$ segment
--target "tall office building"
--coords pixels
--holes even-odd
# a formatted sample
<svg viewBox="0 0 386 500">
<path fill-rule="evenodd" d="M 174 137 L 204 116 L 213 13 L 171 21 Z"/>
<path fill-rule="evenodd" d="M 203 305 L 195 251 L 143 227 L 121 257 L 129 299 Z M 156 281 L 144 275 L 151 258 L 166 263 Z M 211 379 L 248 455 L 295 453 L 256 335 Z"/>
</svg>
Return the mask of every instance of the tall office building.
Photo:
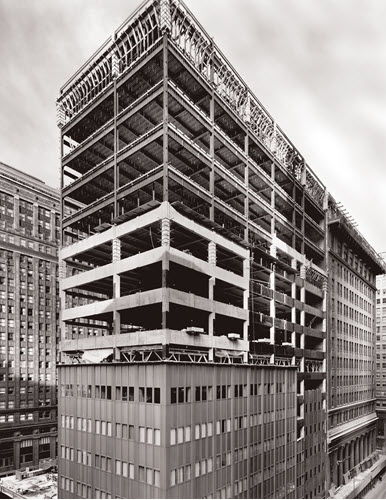
<svg viewBox="0 0 386 500">
<path fill-rule="evenodd" d="M 38 465 L 44 460 L 56 458 L 57 434 L 56 352 L 58 325 L 58 275 L 57 254 L 60 222 L 59 213 L 60 204 L 59 193 L 39 180 L 0 162 L 0 475 L 12 474 L 16 470 Z"/>
<path fill-rule="evenodd" d="M 375 393 L 376 401 L 376 410 L 378 418 L 377 443 L 377 449 L 385 451 L 386 423 L 386 274 L 377 277 L 376 314 L 376 389 Z"/>
<path fill-rule="evenodd" d="M 142 4 L 60 90 L 57 107 L 62 149 L 62 209 L 71 212 L 62 220 L 61 277 L 61 360 L 59 366 L 59 496 L 68 498 L 189 497 L 322 498 L 325 494 L 326 431 L 326 239 L 328 196 L 326 190 L 299 153 L 184 4 L 174 0 L 149 0 Z"/>
<path fill-rule="evenodd" d="M 375 459 L 377 425 L 375 383 L 375 342 L 376 330 L 375 313 L 376 275 L 384 273 L 386 269 L 385 263 L 363 237 L 334 200 L 330 199 L 328 218 L 328 266 L 329 270 L 328 307 L 328 427 L 329 486 L 341 486 L 371 465 Z"/>
</svg>

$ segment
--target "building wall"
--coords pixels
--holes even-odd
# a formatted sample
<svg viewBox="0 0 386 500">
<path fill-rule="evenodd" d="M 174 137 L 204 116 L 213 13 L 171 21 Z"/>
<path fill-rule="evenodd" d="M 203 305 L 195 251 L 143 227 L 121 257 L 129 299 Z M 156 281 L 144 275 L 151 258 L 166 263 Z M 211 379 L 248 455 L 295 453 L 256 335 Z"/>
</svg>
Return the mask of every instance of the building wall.
<svg viewBox="0 0 386 500">
<path fill-rule="evenodd" d="M 360 466 L 375 450 L 376 419 L 375 408 L 375 380 L 374 375 L 375 357 L 375 281 L 378 265 L 367 255 L 362 246 L 350 238 L 341 225 L 331 224 L 329 234 L 329 296 L 328 391 L 328 407 L 329 483 L 338 487 L 358 472 L 355 466 Z"/>
<path fill-rule="evenodd" d="M 386 334 L 386 275 L 377 276 L 376 314 L 376 389 L 375 393 L 376 397 L 376 408 L 378 419 L 379 417 L 377 432 L 377 448 L 383 450 L 385 449 L 385 438 L 386 434 L 385 430 L 386 420 L 386 352 L 385 348 Z"/>
<path fill-rule="evenodd" d="M 58 329 L 58 287 L 57 246 L 59 235 L 59 197 L 57 192 L 40 181 L 6 165 L 0 163 L 0 475 L 11 473 L 18 469 L 40 464 L 38 460 L 56 458 L 57 422 L 56 366 L 56 348 Z"/>
<path fill-rule="evenodd" d="M 61 397 L 59 405 L 59 437 L 61 446 L 59 462 L 59 498 L 81 498 L 86 490 L 88 498 L 184 498 L 249 497 L 294 498 L 296 475 L 296 369 L 287 367 L 225 366 L 211 364 L 161 363 L 139 363 L 135 365 L 126 363 L 114 365 L 63 366 L 59 368 Z M 121 389 L 128 386 L 126 398 Z M 106 390 L 102 392 L 98 387 L 106 384 Z"/>
</svg>

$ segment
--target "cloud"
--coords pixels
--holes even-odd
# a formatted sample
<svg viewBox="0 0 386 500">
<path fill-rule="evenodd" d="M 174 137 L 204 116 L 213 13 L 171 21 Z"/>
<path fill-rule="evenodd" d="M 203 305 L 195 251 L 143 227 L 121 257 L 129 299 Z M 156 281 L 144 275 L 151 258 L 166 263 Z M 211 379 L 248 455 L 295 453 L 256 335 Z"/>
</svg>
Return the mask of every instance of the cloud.
<svg viewBox="0 0 386 500">
<path fill-rule="evenodd" d="M 187 5 L 267 109 L 305 157 L 310 166 L 327 186 L 335 198 L 342 201 L 360 225 L 361 230 L 378 250 L 386 250 L 386 227 L 380 214 L 386 210 L 386 176 L 383 163 L 386 156 L 386 120 L 385 116 L 386 96 L 386 33 L 383 20 L 386 16 L 386 3 L 375 0 L 367 0 L 365 10 L 361 0 L 251 0 L 186 0 Z M 14 1 L 0 0 L 0 62 L 2 69 L 0 131 L 1 160 L 34 175 L 42 176 L 47 183 L 59 186 L 58 131 L 55 124 L 55 101 L 60 88 L 66 81 L 131 13 L 140 4 L 139 0 L 44 0 Z"/>
</svg>

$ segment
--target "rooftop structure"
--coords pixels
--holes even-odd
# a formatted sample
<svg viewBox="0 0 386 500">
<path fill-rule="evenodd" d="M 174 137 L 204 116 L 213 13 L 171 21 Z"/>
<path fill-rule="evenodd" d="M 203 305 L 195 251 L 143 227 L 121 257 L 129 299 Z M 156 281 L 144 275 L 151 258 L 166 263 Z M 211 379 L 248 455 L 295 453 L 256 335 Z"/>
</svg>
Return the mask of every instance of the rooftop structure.
<svg viewBox="0 0 386 500">
<path fill-rule="evenodd" d="M 44 499 L 57 499 L 57 473 L 45 472 L 41 469 L 26 472 L 22 474 L 11 475 L 0 479 L 0 493 L 7 495 L 7 498 Z"/>
</svg>

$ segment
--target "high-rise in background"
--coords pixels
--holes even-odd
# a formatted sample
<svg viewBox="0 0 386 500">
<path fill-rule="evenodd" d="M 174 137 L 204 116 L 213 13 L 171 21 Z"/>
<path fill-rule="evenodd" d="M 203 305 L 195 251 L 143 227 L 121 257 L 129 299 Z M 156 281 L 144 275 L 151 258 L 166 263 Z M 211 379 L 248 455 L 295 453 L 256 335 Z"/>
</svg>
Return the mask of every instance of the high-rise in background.
<svg viewBox="0 0 386 500">
<path fill-rule="evenodd" d="M 59 321 L 58 292 L 58 262 L 59 218 L 60 200 L 58 191 L 46 185 L 40 180 L 0 162 L 0 476 L 28 467 L 34 467 L 55 461 L 57 454 L 57 391 L 56 368 L 57 338 Z"/>
</svg>

